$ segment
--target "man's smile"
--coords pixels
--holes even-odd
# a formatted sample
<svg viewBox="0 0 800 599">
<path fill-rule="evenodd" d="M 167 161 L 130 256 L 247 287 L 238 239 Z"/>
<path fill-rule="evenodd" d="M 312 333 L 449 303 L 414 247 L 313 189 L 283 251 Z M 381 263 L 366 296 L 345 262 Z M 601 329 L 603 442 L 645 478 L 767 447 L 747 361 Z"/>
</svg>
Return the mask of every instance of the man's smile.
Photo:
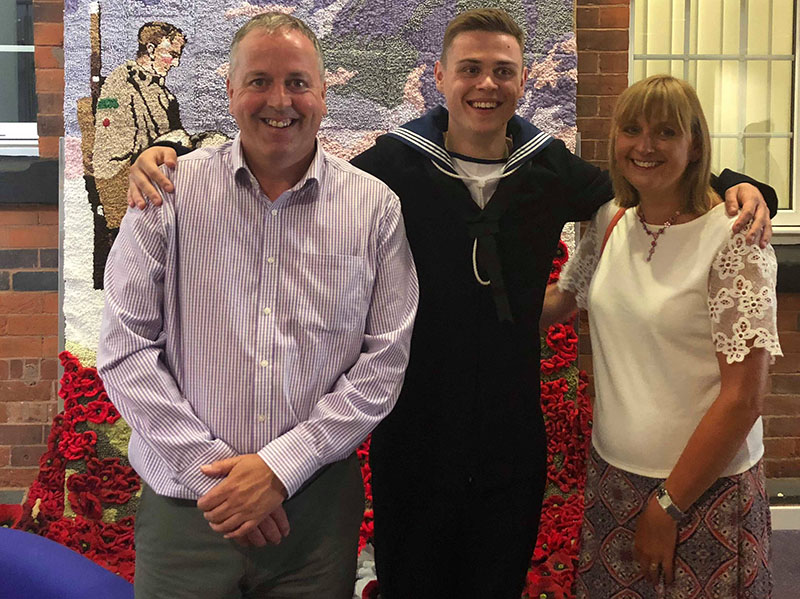
<svg viewBox="0 0 800 599">
<path fill-rule="evenodd" d="M 285 128 L 290 126 L 298 120 L 289 118 L 280 120 L 265 118 L 259 119 L 269 126 L 275 128 Z"/>
<path fill-rule="evenodd" d="M 470 106 L 477 109 L 493 109 L 497 108 L 500 104 L 500 102 L 494 101 L 471 100 L 466 102 Z"/>
</svg>

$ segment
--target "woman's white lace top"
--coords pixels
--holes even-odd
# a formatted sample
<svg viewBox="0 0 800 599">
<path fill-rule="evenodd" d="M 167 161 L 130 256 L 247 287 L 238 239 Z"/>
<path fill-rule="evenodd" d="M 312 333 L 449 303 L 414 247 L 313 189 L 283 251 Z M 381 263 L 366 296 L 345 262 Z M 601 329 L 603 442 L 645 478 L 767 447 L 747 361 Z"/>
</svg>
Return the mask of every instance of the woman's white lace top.
<svg viewBox="0 0 800 599">
<path fill-rule="evenodd" d="M 717 352 L 730 363 L 743 361 L 752 348 L 764 348 L 771 356 L 782 355 L 776 328 L 776 258 L 771 245 L 764 249 L 745 243 L 744 233 L 732 234 L 732 221 L 721 204 L 694 221 L 670 227 L 658 240 L 651 262 L 645 262 L 652 238 L 645 234 L 633 208 L 628 210 L 616 225 L 601 256 L 600 248 L 607 226 L 619 207 L 611 201 L 599 210 L 558 282 L 559 288 L 576 293 L 578 304 L 589 311 L 596 396 L 594 411 L 593 445 L 606 461 L 630 472 L 653 477 L 667 477 L 700 420 L 718 395 L 720 380 Z M 760 417 L 723 475 L 738 474 L 755 464 L 763 454 L 762 423 Z"/>
</svg>

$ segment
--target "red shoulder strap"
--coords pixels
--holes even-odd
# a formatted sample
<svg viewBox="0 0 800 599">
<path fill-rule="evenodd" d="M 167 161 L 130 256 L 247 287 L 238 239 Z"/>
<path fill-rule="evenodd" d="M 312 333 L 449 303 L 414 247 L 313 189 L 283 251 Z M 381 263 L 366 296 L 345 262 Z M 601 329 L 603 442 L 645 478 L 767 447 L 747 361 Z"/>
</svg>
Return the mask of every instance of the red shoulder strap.
<svg viewBox="0 0 800 599">
<path fill-rule="evenodd" d="M 620 208 L 616 213 L 610 222 L 605 232 L 604 238 L 602 243 L 600 255 L 602 254 L 606 245 L 611 234 L 613 229 L 622 217 L 624 214 L 627 208 Z"/>
</svg>

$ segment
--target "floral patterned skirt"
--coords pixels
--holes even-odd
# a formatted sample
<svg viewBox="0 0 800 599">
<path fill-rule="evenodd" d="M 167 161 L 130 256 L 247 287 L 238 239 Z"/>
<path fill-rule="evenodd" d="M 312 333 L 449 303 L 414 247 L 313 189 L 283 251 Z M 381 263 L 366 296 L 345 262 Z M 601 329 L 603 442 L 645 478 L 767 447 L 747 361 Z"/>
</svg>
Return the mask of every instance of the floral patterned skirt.
<svg viewBox="0 0 800 599">
<path fill-rule="evenodd" d="M 638 562 L 633 558 L 633 542 L 638 518 L 658 484 L 663 481 L 626 472 L 608 464 L 592 449 L 588 460 L 584 515 L 576 590 L 576 599 L 767 599 L 771 597 L 772 579 L 769 563 L 770 515 L 762 460 L 742 474 L 718 479 L 691 508 L 686 518 L 679 526 L 674 568 L 675 578 L 672 584 L 655 588 L 644 578 Z"/>
</svg>

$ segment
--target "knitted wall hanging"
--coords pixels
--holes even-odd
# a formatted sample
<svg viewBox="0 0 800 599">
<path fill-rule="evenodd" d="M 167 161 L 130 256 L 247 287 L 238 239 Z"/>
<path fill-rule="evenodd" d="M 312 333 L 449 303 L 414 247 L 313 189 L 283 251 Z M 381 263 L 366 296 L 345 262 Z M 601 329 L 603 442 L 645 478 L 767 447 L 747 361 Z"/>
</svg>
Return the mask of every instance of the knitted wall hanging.
<svg viewBox="0 0 800 599">
<path fill-rule="evenodd" d="M 65 362 L 76 372 L 87 372 L 95 363 L 103 301 L 102 280 L 106 258 L 126 209 L 127 174 L 138 153 L 158 139 L 168 139 L 192 148 L 221 143 L 235 134 L 236 124 L 228 113 L 225 89 L 229 44 L 236 30 L 251 17 L 264 11 L 281 11 L 303 19 L 318 35 L 326 58 L 329 114 L 323 121 L 318 137 L 326 150 L 348 159 L 371 146 L 376 138 L 443 102 L 433 80 L 433 66 L 439 55 L 446 23 L 464 9 L 498 5 L 508 11 L 527 33 L 523 59 L 531 74 L 517 113 L 574 148 L 577 58 L 571 0 L 510 0 L 504 1 L 430 0 L 307 0 L 280 2 L 265 0 L 117 0 L 106 2 L 65 0 L 65 74 L 64 273 Z M 543 359 L 560 360 L 547 375 L 542 400 L 571 414 L 562 434 L 588 433 L 584 389 L 574 364 L 574 331 L 568 327 L 544 338 Z M 559 457 L 551 460 L 551 484 L 548 505 L 557 509 L 543 520 L 544 531 L 567 528 L 558 513 L 568 514 L 573 528 L 580 480 L 572 466 L 586 448 L 579 444 L 553 446 Z M 573 550 L 567 539 L 558 540 L 559 563 L 553 562 L 547 548 L 542 554 L 542 534 L 527 594 L 538 597 L 555 580 L 569 592 Z M 67 472 L 56 504 L 66 507 L 63 518 L 99 510 L 106 520 L 117 521 L 108 514 L 128 515 L 126 510 L 109 511 L 109 502 L 79 503 L 80 485 L 96 474 L 99 462 Z M 96 460 L 120 459 L 120 467 L 126 467 L 125 456 L 104 455 L 99 447 Z M 367 547 L 371 519 L 368 513 L 361 530 Z M 370 579 L 366 572 L 357 590 L 360 594 Z M 120 427 L 124 421 L 104 422 L 101 427 Z M 92 420 L 74 430 L 93 430 Z M 564 236 L 571 248 L 572 228 Z M 119 568 L 119 572 L 130 577 L 131 569 Z"/>
</svg>

